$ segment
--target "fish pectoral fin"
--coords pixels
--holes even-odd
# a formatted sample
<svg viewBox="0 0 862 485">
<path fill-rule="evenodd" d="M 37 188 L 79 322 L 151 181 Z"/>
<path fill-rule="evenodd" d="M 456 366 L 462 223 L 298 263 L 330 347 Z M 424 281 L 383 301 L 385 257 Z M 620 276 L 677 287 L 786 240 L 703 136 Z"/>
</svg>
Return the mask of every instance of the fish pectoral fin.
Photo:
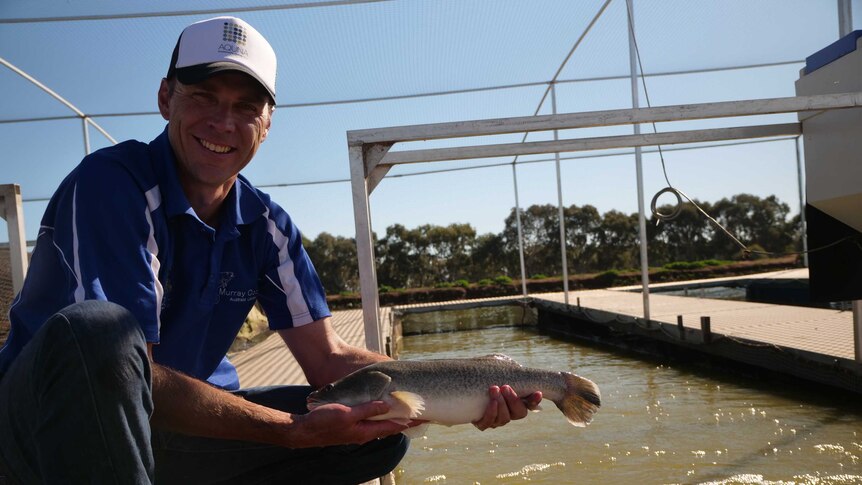
<svg viewBox="0 0 862 485">
<path fill-rule="evenodd" d="M 395 401 L 392 405 L 393 409 L 389 412 L 393 414 L 405 415 L 412 419 L 420 416 L 425 409 L 425 400 L 418 394 L 406 391 L 394 391 L 389 394 Z"/>
</svg>

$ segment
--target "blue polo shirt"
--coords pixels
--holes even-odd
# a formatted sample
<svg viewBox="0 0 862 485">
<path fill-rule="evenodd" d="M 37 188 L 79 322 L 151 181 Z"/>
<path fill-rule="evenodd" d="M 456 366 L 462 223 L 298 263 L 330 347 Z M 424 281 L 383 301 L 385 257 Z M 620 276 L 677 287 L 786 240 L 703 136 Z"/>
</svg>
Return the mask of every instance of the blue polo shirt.
<svg viewBox="0 0 862 485">
<path fill-rule="evenodd" d="M 218 228 L 210 227 L 196 216 L 181 188 L 175 168 L 175 159 L 166 130 L 149 144 L 131 140 L 90 154 L 66 177 L 50 201 L 43 218 L 25 283 L 10 310 L 11 331 L 0 355 L 0 376 L 38 329 L 52 314 L 72 303 L 88 299 L 107 300 L 125 307 L 138 319 L 148 342 L 153 343 L 153 361 L 227 389 L 239 388 L 237 373 L 225 356 L 253 304 L 259 300 L 273 330 L 303 325 L 330 315 L 322 286 L 301 242 L 301 235 L 285 211 L 240 175 L 224 203 Z"/>
</svg>

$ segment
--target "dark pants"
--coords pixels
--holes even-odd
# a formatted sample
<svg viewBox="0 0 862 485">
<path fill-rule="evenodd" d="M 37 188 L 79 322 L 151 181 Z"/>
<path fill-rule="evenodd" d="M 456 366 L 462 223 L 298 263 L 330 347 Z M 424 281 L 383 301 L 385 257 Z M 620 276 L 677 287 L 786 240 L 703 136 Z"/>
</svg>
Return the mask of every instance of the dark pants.
<svg viewBox="0 0 862 485">
<path fill-rule="evenodd" d="M 373 479 L 394 469 L 406 451 L 409 441 L 402 434 L 360 445 L 295 450 L 263 444 L 187 436 L 149 428 L 149 418 L 153 411 L 150 369 L 143 335 L 134 317 L 123 308 L 107 302 L 87 301 L 63 309 L 47 321 L 19 355 L 0 382 L 0 469 L 20 483 L 206 483 L 290 483 L 353 484 Z M 308 386 L 283 386 L 240 390 L 236 394 L 263 405 L 293 413 L 305 413 L 305 398 L 311 390 Z"/>
</svg>

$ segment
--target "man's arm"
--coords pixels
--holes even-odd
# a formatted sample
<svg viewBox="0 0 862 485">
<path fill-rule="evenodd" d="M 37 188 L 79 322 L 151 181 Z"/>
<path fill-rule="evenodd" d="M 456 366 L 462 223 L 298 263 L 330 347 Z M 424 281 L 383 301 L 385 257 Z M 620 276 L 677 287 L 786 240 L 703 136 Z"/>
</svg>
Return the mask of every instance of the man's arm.
<svg viewBox="0 0 862 485">
<path fill-rule="evenodd" d="M 152 362 L 154 412 L 151 421 L 154 427 L 192 435 L 266 443 L 292 448 L 299 448 L 364 443 L 373 439 L 399 433 L 404 430 L 404 426 L 388 421 L 369 421 L 368 418 L 388 411 L 388 405 L 382 402 L 373 402 L 352 408 L 338 405 L 323 406 L 305 415 L 292 414 L 258 405 L 216 388 L 204 382 L 158 364 Z M 152 343 L 147 346 L 152 361 Z"/>
<path fill-rule="evenodd" d="M 356 370 L 376 362 L 391 360 L 388 356 L 372 352 L 368 350 L 347 344 L 335 331 L 329 316 L 309 324 L 277 331 L 301 367 L 310 385 L 318 388 L 335 381 Z"/>
<path fill-rule="evenodd" d="M 309 324 L 285 330 L 279 330 L 280 335 L 291 351 L 303 370 L 309 383 L 316 389 L 335 381 L 355 370 L 379 361 L 391 360 L 389 357 L 350 345 L 343 341 L 332 328 L 331 318 L 327 317 Z M 502 426 L 513 420 L 521 419 L 527 416 L 529 410 L 536 409 L 543 397 L 539 391 L 523 399 L 519 398 L 510 386 L 501 383 L 501 386 L 492 386 L 489 390 L 489 403 L 484 416 L 473 424 L 480 430 Z"/>
</svg>

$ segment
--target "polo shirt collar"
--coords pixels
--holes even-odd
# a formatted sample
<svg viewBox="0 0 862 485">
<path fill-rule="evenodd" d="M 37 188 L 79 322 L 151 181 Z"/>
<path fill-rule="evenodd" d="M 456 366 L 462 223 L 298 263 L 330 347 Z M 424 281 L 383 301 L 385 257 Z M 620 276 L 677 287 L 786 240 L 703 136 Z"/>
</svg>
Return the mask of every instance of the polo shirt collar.
<svg viewBox="0 0 862 485">
<path fill-rule="evenodd" d="M 167 216 L 172 217 L 184 214 L 195 214 L 182 189 L 176 170 L 176 159 L 169 141 L 167 124 L 162 133 L 150 143 L 150 149 L 152 156 L 152 166 L 157 178 L 157 182 Z"/>
<path fill-rule="evenodd" d="M 248 224 L 260 217 L 264 216 L 267 210 L 267 205 L 261 198 L 258 192 L 244 176 L 239 175 L 235 183 L 233 191 L 236 195 L 234 202 L 236 225 Z"/>
</svg>

